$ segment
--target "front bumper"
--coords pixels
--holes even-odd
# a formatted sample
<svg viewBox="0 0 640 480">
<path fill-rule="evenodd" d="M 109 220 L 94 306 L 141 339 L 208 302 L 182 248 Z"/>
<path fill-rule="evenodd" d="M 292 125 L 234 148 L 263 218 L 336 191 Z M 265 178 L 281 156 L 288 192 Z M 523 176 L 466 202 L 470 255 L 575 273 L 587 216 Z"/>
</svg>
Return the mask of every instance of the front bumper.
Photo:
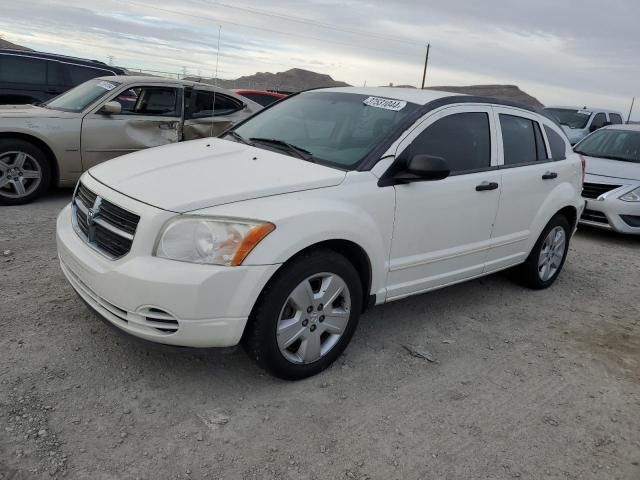
<svg viewBox="0 0 640 480">
<path fill-rule="evenodd" d="M 618 198 L 622 193 L 618 189 L 602 196 L 598 199 L 586 199 L 586 207 L 580 219 L 580 224 L 602 229 L 615 231 L 620 233 L 631 234 L 640 234 L 640 203 L 636 202 L 627 202 L 623 201 Z"/>
<path fill-rule="evenodd" d="M 260 293 L 280 265 L 227 267 L 184 263 L 159 258 L 146 254 L 137 255 L 135 247 L 127 256 L 115 261 L 110 260 L 90 248 L 73 229 L 71 222 L 71 210 L 68 205 L 59 215 L 57 221 L 57 245 L 62 270 L 70 283 L 83 300 L 108 321 L 125 332 L 150 341 L 171 345 L 194 347 L 226 347 L 236 345 L 242 336 L 248 317 Z"/>
</svg>

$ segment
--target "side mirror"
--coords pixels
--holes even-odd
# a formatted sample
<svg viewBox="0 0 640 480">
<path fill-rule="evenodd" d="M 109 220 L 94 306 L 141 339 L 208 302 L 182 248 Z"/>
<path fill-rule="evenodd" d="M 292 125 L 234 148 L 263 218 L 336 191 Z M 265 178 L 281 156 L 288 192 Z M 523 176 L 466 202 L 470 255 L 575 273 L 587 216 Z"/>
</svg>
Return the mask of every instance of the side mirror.
<svg viewBox="0 0 640 480">
<path fill-rule="evenodd" d="M 122 109 L 122 107 L 120 103 L 116 101 L 110 101 L 106 103 L 105 103 L 99 112 L 108 115 L 116 115 L 121 113 Z"/>
<path fill-rule="evenodd" d="M 425 181 L 440 180 L 449 176 L 450 172 L 449 166 L 444 158 L 430 155 L 416 155 L 409 160 L 404 173 L 414 177 L 413 181 Z M 398 174 L 403 175 L 403 171 Z"/>
</svg>

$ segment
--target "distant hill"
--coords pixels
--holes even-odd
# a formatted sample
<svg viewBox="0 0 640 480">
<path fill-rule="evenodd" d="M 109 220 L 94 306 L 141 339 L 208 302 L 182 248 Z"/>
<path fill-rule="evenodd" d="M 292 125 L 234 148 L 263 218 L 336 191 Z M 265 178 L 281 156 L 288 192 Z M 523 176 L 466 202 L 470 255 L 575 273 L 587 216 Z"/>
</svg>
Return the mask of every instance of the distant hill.
<svg viewBox="0 0 640 480">
<path fill-rule="evenodd" d="M 518 87 L 514 85 L 475 85 L 471 86 L 443 86 L 429 87 L 427 89 L 480 96 L 493 97 L 519 103 L 536 108 L 543 108 L 544 106 L 539 100 L 523 91 Z"/>
<path fill-rule="evenodd" d="M 347 83 L 334 80 L 331 76 L 297 68 L 281 72 L 276 73 L 264 72 L 260 72 L 250 76 L 244 76 L 234 80 L 218 80 L 217 85 L 221 87 L 230 89 L 232 88 L 266 90 L 276 90 L 288 92 L 294 92 L 314 88 L 327 87 L 350 86 Z M 190 76 L 186 79 L 212 84 L 215 82 L 211 79 L 207 79 Z"/>
<path fill-rule="evenodd" d="M 0 38 L 0 48 L 5 49 L 13 49 L 20 50 L 33 51 L 30 48 L 15 44 L 4 39 Z"/>
</svg>

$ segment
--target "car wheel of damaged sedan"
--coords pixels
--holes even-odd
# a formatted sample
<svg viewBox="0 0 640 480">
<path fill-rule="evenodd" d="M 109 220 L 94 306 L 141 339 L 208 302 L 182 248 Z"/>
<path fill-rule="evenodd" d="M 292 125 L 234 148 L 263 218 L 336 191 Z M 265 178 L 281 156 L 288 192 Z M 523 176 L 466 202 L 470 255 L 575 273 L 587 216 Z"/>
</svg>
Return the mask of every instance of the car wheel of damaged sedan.
<svg viewBox="0 0 640 480">
<path fill-rule="evenodd" d="M 46 191 L 49 186 L 51 175 L 49 164 L 43 151 L 29 142 L 19 139 L 1 139 L 0 144 L 0 203 L 11 205 L 17 205 L 27 203 Z"/>
</svg>

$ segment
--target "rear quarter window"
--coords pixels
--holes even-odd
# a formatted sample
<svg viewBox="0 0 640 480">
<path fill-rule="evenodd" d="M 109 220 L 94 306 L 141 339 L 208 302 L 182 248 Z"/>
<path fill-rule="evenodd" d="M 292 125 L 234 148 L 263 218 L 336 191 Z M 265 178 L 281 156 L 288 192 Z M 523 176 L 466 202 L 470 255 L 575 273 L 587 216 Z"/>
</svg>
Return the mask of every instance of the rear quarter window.
<svg viewBox="0 0 640 480">
<path fill-rule="evenodd" d="M 102 76 L 110 76 L 114 74 L 110 71 L 101 69 L 72 65 L 63 65 L 67 68 L 68 76 L 71 85 L 78 85 L 94 78 Z"/>
<path fill-rule="evenodd" d="M 565 140 L 557 133 L 551 127 L 545 126 L 545 130 L 549 143 L 551 151 L 552 159 L 554 161 L 566 159 L 566 152 L 567 146 Z"/>
</svg>

